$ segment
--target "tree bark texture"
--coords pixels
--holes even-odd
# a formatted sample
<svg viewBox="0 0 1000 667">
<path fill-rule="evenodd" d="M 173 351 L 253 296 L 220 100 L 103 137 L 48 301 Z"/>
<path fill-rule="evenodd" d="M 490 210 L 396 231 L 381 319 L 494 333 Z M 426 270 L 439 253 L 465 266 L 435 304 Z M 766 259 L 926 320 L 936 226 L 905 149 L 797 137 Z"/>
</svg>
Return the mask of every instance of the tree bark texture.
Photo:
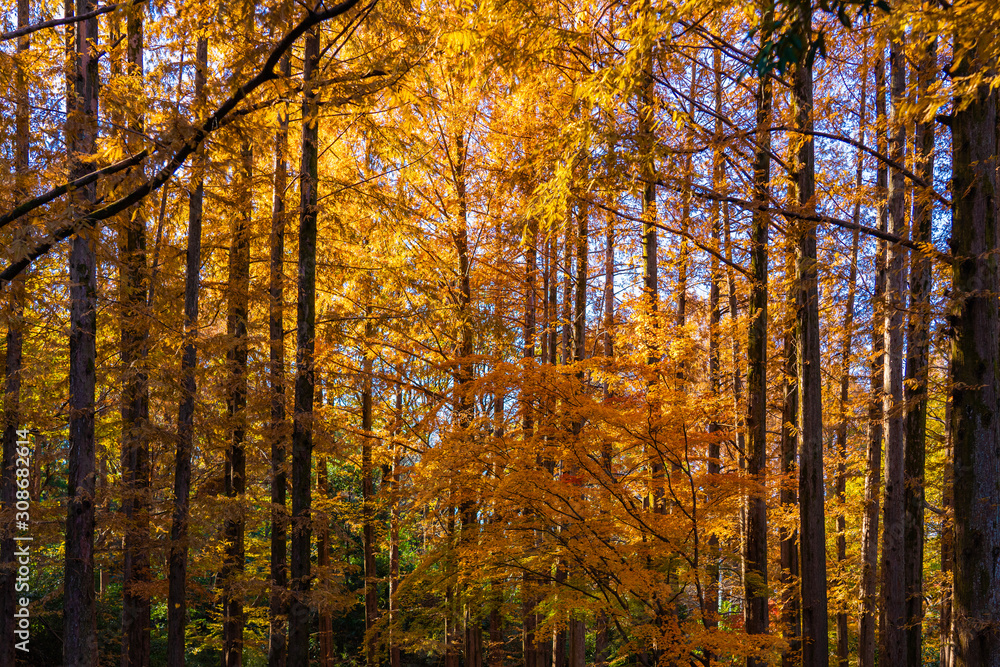
<svg viewBox="0 0 1000 667">
<path fill-rule="evenodd" d="M 953 190 L 951 254 L 955 257 L 953 268 L 952 412 L 950 425 L 953 439 L 955 557 L 953 595 L 953 617 L 956 667 L 995 667 L 1000 664 L 1000 511 L 1000 401 L 1000 316 L 996 294 L 1000 289 L 998 274 L 997 174 L 997 94 L 981 84 L 974 98 L 953 115 Z M 985 66 L 975 50 L 956 67 L 955 75 L 969 76 Z"/>
<path fill-rule="evenodd" d="M 69 452 L 65 549 L 63 662 L 66 667 L 96 667 L 98 659 L 96 628 L 96 599 L 94 587 L 94 547 L 96 479 L 94 422 L 95 414 L 95 392 L 97 276 L 96 247 L 98 236 L 96 229 L 84 229 L 73 237 L 69 256 L 70 304 L 69 415 Z M 96 151 L 98 103 L 98 22 L 95 16 L 76 25 L 73 78 L 71 111 L 67 115 L 67 143 L 72 181 L 93 171 L 93 165 L 83 159 Z M 69 206 L 74 216 L 85 215 L 96 202 L 96 182 L 73 191 Z M 76 14 L 90 13 L 96 5 L 93 0 L 77 0 Z"/>
<path fill-rule="evenodd" d="M 318 158 L 318 113 L 317 94 L 312 85 L 319 59 L 320 32 L 317 27 L 306 34 L 304 58 L 302 115 L 303 119 L 301 153 L 297 317 L 296 374 L 292 440 L 292 522 L 290 571 L 291 597 L 289 613 L 288 665 L 303 665 L 309 662 L 310 606 L 311 481 L 313 432 L 315 321 Z"/>
</svg>

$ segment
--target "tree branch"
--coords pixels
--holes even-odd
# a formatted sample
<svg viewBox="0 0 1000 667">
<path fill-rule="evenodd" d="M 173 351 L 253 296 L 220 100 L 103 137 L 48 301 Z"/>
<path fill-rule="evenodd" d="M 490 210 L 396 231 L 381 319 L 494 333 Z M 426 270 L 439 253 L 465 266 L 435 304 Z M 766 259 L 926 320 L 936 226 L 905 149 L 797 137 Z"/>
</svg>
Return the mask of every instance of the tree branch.
<svg viewBox="0 0 1000 667">
<path fill-rule="evenodd" d="M 120 6 L 120 3 L 104 6 L 83 14 L 44 21 L 26 26 L 4 33 L 0 34 L 0 42 L 8 41 L 12 39 L 30 34 L 47 28 L 60 26 L 83 21 L 111 12 Z M 142 0 L 136 0 L 136 4 Z"/>
<path fill-rule="evenodd" d="M 198 149 L 208 134 L 220 127 L 237 105 L 261 85 L 279 77 L 275 69 L 283 55 L 306 31 L 323 22 L 341 15 L 353 8 L 361 0 L 346 0 L 332 7 L 321 11 L 310 10 L 305 17 L 275 45 L 258 74 L 235 91 L 194 133 L 160 170 L 150 179 L 121 198 L 68 223 L 53 234 L 52 239 L 38 244 L 19 260 L 8 265 L 0 274 L 0 285 L 11 280 L 22 272 L 32 261 L 45 254 L 57 243 L 67 238 L 82 228 L 94 225 L 98 221 L 109 218 L 127 209 L 159 189 L 184 163 L 188 157 Z"/>
</svg>

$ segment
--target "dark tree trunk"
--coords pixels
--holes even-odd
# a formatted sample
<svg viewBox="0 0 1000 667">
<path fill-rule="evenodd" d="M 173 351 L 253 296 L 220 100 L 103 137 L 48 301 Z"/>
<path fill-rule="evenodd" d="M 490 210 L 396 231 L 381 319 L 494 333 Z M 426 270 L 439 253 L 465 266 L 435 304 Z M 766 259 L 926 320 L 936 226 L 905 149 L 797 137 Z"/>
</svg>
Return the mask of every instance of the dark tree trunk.
<svg viewBox="0 0 1000 667">
<path fill-rule="evenodd" d="M 284 288 L 284 241 L 286 218 L 285 192 L 287 184 L 288 107 L 282 108 L 275 140 L 275 167 L 273 185 L 272 225 L 270 235 L 269 324 L 270 353 L 269 358 L 271 465 L 271 520 L 270 561 L 271 581 L 269 642 L 268 661 L 269 667 L 284 667 L 286 663 L 288 597 L 287 529 L 288 521 L 286 505 L 287 486 L 286 455 L 288 436 L 285 401 Z M 284 78 L 290 77 L 290 58 L 286 56 L 281 61 L 281 73 Z"/>
<path fill-rule="evenodd" d="M 926 445 L 927 387 L 930 350 L 930 300 L 932 277 L 930 257 L 922 253 L 914 253 L 911 259 L 905 394 L 907 411 L 905 416 L 904 499 L 905 509 L 904 532 L 904 586 L 906 621 L 906 650 L 909 666 L 916 667 L 922 666 L 924 518 L 924 476 Z M 919 175 L 928 183 L 933 183 L 934 159 L 934 121 L 916 123 L 914 150 Z M 933 200 L 925 191 L 914 190 L 913 241 L 919 244 L 931 243 Z M 918 95 L 923 99 L 935 75 L 936 65 L 936 44 L 931 44 L 923 60 L 918 65 Z"/>
<path fill-rule="evenodd" d="M 845 310 L 844 333 L 841 357 L 840 393 L 839 397 L 840 419 L 836 434 L 837 465 L 836 488 L 836 497 L 838 505 L 837 524 L 837 553 L 838 567 L 842 577 L 847 567 L 846 512 L 847 459 L 848 455 L 847 442 L 849 415 L 849 397 L 851 358 L 853 341 L 857 279 L 857 264 L 859 240 L 859 232 L 855 230 L 852 236 L 847 301 Z M 839 667 L 848 667 L 849 655 L 849 639 L 848 616 L 846 608 L 838 610 L 836 621 L 837 635 L 837 654 Z M 859 143 L 864 144 L 867 101 L 867 58 L 863 72 L 859 118 Z M 855 184 L 859 194 L 863 185 L 863 153 L 858 150 Z M 852 220 L 856 226 L 860 223 L 861 202 L 860 195 L 854 206 Z"/>
<path fill-rule="evenodd" d="M 396 438 L 402 427 L 403 394 L 401 385 L 396 384 L 395 422 L 393 430 L 393 455 L 391 472 L 388 478 L 391 507 L 389 533 L 389 607 L 390 633 L 389 649 L 390 667 L 401 667 L 401 649 L 398 642 L 399 630 L 396 624 L 399 620 L 399 602 L 398 598 L 399 584 L 400 549 L 400 507 L 401 491 L 400 486 L 402 459 L 402 448 Z"/>
<path fill-rule="evenodd" d="M 181 397 L 178 413 L 178 430 L 175 461 L 174 500 L 169 555 L 168 610 L 168 666 L 182 667 L 185 663 L 187 541 L 192 464 L 193 431 L 196 385 L 198 313 L 200 286 L 202 220 L 204 193 L 204 155 L 199 153 L 193 167 L 194 181 L 189 200 L 184 307 L 184 344 L 181 363 Z M 196 49 L 195 95 L 196 101 L 203 101 L 208 61 L 207 55 L 208 49 L 207 39 L 199 37 Z"/>
<path fill-rule="evenodd" d="M 782 423 L 780 438 L 780 470 L 783 480 L 778 501 L 784 507 L 795 506 L 798 502 L 796 479 L 797 467 L 798 437 L 795 430 L 798 411 L 797 348 L 794 321 L 796 290 L 793 282 L 787 295 L 789 317 L 785 324 L 785 331 L 783 344 Z M 781 604 L 782 634 L 789 646 L 782 656 L 782 667 L 793 667 L 799 663 L 796 658 L 801 646 L 801 612 L 798 577 L 799 573 L 798 530 L 793 527 L 779 529 L 780 582 L 783 590 Z M 785 277 L 792 277 L 794 270 L 794 255 L 790 249 L 786 256 L 784 271 Z"/>
<path fill-rule="evenodd" d="M 758 210 L 752 213 L 750 236 L 750 270 L 751 276 L 747 357 L 747 442 L 746 457 L 748 478 L 755 486 L 746 495 L 747 533 L 744 554 L 744 590 L 746 602 L 746 629 L 749 634 L 764 634 L 768 632 L 769 599 L 767 569 L 767 544 L 766 469 L 767 453 L 766 430 L 767 383 L 766 374 L 767 357 L 768 279 L 768 256 L 767 252 L 769 215 Z M 754 165 L 754 201 L 769 202 L 770 160 L 770 131 L 772 96 L 770 76 L 765 75 L 759 78 L 756 94 L 756 141 Z M 763 665 L 762 660 L 748 656 L 747 667 Z"/>
<path fill-rule="evenodd" d="M 886 477 L 884 486 L 879 639 L 879 664 L 906 665 L 906 649 L 904 567 L 904 462 L 905 430 L 903 408 L 903 313 L 905 306 L 904 290 L 906 250 L 901 244 L 890 244 L 888 249 L 885 309 L 885 360 L 883 396 Z M 899 105 L 904 101 L 905 71 L 901 44 L 893 40 L 890 45 L 891 95 L 894 111 L 889 133 L 889 156 L 898 164 L 902 163 L 905 151 L 905 128 L 900 117 Z M 906 228 L 903 174 L 897 169 L 890 169 L 888 200 L 889 232 L 898 237 L 906 237 Z"/>
<path fill-rule="evenodd" d="M 365 645 L 366 665 L 373 666 L 377 664 L 375 627 L 378 617 L 377 575 L 375 553 L 375 525 L 374 506 L 375 498 L 372 461 L 373 429 L 373 393 L 372 377 L 373 369 L 372 358 L 368 350 L 375 334 L 370 303 L 370 284 L 367 290 L 366 318 L 364 328 L 365 335 L 361 403 L 362 456 L 361 461 L 362 487 L 362 515 L 365 615 L 366 640 Z"/>
<path fill-rule="evenodd" d="M 288 665 L 304 665 L 309 663 L 309 614 L 311 519 L 311 468 L 315 377 L 314 373 L 318 162 L 318 111 L 317 94 L 312 85 L 319 59 L 320 32 L 318 26 L 308 32 L 305 40 L 302 113 L 303 119 L 300 176 L 301 203 L 299 233 L 297 318 L 296 376 L 292 442 L 292 524 L 290 569 L 292 593 L 289 614 Z"/>
<path fill-rule="evenodd" d="M 7 286 L 5 373 L 3 405 L 2 466 L 0 470 L 0 501 L 6 513 L 15 507 L 17 487 L 15 473 L 20 423 L 20 397 L 24 332 L 25 277 L 19 276 Z M 14 204 L 24 201 L 29 195 L 29 158 L 30 112 L 26 75 L 20 63 L 26 56 L 31 43 L 26 35 L 18 39 L 16 48 L 19 58 L 15 73 L 16 98 L 15 107 L 14 166 Z M 6 520 L 0 528 L 0 664 L 15 665 L 15 559 L 14 524 Z M 30 22 L 29 0 L 17 0 L 17 22 L 20 29 Z M 40 480 L 36 467 L 29 478 L 33 487 Z M 37 467 L 38 455 L 36 451 L 32 464 Z M 31 493 L 31 500 L 37 500 L 37 493 Z"/>
<path fill-rule="evenodd" d="M 97 229 L 89 228 L 80 231 L 73 238 L 69 256 L 70 306 L 69 413 L 69 450 L 65 550 L 63 663 L 68 667 L 96 667 L 98 658 L 94 580 L 94 550 L 96 473 L 94 424 L 95 399 L 97 263 L 96 259 Z M 67 143 L 71 181 L 93 171 L 93 163 L 83 160 L 96 151 L 99 76 L 98 47 L 98 19 L 94 17 L 76 23 L 74 64 L 73 111 L 67 117 Z M 77 218 L 90 210 L 96 201 L 96 183 L 75 189 L 70 198 L 70 214 Z M 77 0 L 76 14 L 91 13 L 97 4 L 92 0 Z"/>
<path fill-rule="evenodd" d="M 951 429 L 953 434 L 955 555 L 953 601 L 956 667 L 996 667 L 1000 662 L 1000 514 L 1000 431 L 998 386 L 1000 382 L 1000 317 L 996 295 L 1000 288 L 997 253 L 998 246 L 996 158 L 997 154 L 997 93 L 982 83 L 953 116 L 952 215 L 953 294 L 952 393 Z M 973 76 L 989 66 L 977 47 L 954 67 L 954 76 Z"/>
<path fill-rule="evenodd" d="M 869 436 L 866 454 L 865 500 L 862 528 L 862 565 L 859 634 L 859 667 L 875 667 L 875 631 L 877 620 L 877 567 L 883 427 L 882 416 L 882 388 L 884 373 L 884 304 L 886 243 L 879 240 L 875 268 L 876 280 L 871 304 L 872 325 L 871 395 L 868 419 L 869 425 Z M 885 155 L 887 142 L 885 130 L 886 104 L 884 45 L 879 45 L 875 65 L 876 89 L 876 134 L 878 151 Z M 877 170 L 876 201 L 884 202 L 887 189 L 888 173 L 884 164 L 880 163 Z M 887 210 L 884 204 L 878 203 L 879 228 L 884 232 L 887 227 Z"/>
<path fill-rule="evenodd" d="M 802 654 L 804 667 L 816 667 L 829 664 L 826 573 L 826 545 L 824 503 L 821 353 L 815 223 L 798 222 L 797 237 L 796 273 L 798 294 L 797 303 L 798 377 L 799 399 L 798 421 L 800 448 L 799 485 L 802 621 Z M 815 168 L 813 139 L 809 134 L 795 138 L 794 177 L 798 208 L 805 214 L 815 211 Z M 803 57 L 795 68 L 792 92 L 796 127 L 811 131 L 813 95 L 812 68 Z M 799 6 L 797 18 L 809 43 L 811 33 L 811 6 L 804 4 Z"/>
<path fill-rule="evenodd" d="M 123 215 L 119 242 L 121 258 L 119 288 L 121 335 L 122 396 L 121 400 L 122 434 L 121 458 L 124 487 L 123 508 L 125 519 L 121 667 L 145 667 L 149 665 L 151 609 L 149 593 L 142 590 L 150 583 L 150 470 L 148 437 L 149 408 L 148 373 L 146 361 L 148 346 L 148 324 L 146 311 L 149 285 L 147 276 L 145 214 L 141 205 Z M 142 5 L 129 5 L 127 12 L 127 74 L 142 77 L 144 56 Z M 144 118 L 133 111 L 127 121 L 135 134 L 129 133 L 126 141 L 136 153 L 139 149 L 133 137 L 144 132 Z M 126 182 L 138 186 L 134 178 Z"/>
<path fill-rule="evenodd" d="M 247 139 L 241 147 L 241 162 L 238 191 L 246 204 L 236 217 L 229 259 L 227 330 L 229 349 L 227 355 L 228 368 L 227 409 L 231 441 L 226 453 L 225 476 L 225 495 L 231 500 L 239 500 L 229 506 L 224 526 L 225 551 L 221 576 L 223 588 L 223 667 L 241 667 L 243 660 L 244 616 L 242 594 L 235 583 L 243 573 L 245 558 L 245 522 L 243 498 L 246 490 L 246 456 L 245 445 L 247 421 L 246 411 L 247 389 L 249 265 L 253 165 L 251 144 Z"/>
</svg>

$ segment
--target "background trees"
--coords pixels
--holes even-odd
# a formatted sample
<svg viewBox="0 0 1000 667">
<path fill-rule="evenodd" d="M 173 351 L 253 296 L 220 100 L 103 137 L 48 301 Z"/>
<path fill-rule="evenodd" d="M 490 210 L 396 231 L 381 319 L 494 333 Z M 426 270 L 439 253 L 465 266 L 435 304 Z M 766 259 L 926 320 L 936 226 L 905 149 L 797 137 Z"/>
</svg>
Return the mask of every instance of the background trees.
<svg viewBox="0 0 1000 667">
<path fill-rule="evenodd" d="M 996 349 L 995 45 L 973 2 L 956 7 L 827 5 L 548 3 L 348 3 L 307 9 L 287 2 L 52 7 L 8 6 L 0 80 L 15 114 L 0 127 L 6 171 L 0 186 L 6 338 L 5 429 L 32 431 L 32 653 L 35 664 L 306 664 L 605 664 L 617 659 L 647 664 L 826 664 L 835 630 L 838 659 L 913 664 L 953 652 L 957 664 L 989 664 L 999 586 L 991 573 L 998 492 L 995 421 Z M 0 495 L 9 536 L 16 479 L 6 434 Z"/>
</svg>

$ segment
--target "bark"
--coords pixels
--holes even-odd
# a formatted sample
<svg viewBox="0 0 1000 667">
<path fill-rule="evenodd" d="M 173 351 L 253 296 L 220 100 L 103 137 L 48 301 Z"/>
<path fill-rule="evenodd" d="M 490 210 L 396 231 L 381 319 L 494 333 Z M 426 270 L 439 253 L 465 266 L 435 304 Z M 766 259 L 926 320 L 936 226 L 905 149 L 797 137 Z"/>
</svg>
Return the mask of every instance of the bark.
<svg viewBox="0 0 1000 667">
<path fill-rule="evenodd" d="M 285 400 L 284 289 L 284 242 L 286 218 L 285 192 L 287 185 L 288 108 L 281 108 L 278 129 L 275 136 L 275 168 L 273 182 L 272 224 L 270 235 L 269 322 L 269 361 L 271 464 L 271 517 L 270 562 L 271 583 L 268 667 L 284 667 L 286 663 L 286 627 L 288 608 L 287 588 L 288 584 L 287 542 L 288 537 L 286 452 L 288 441 Z M 281 60 L 282 77 L 290 77 L 290 59 L 286 57 Z"/>
<path fill-rule="evenodd" d="M 879 634 L 879 661 L 883 664 L 906 665 L 906 649 L 904 567 L 904 465 L 905 429 L 903 409 L 903 314 L 905 307 L 904 290 L 906 249 L 896 243 L 888 246 L 885 309 L 885 360 L 883 390 L 883 409 L 885 448 L 885 478 L 883 505 L 883 530 Z M 905 128 L 899 116 L 899 106 L 903 100 L 905 85 L 905 65 L 903 61 L 902 45 L 895 41 L 890 44 L 891 97 L 894 111 L 889 133 L 889 156 L 897 163 L 901 163 L 905 152 Z M 890 169 L 888 198 L 889 233 L 902 238 L 906 233 L 903 174 L 897 169 Z"/>
<path fill-rule="evenodd" d="M 204 159 L 201 153 L 196 159 L 192 187 L 189 199 L 184 302 L 184 341 L 180 371 L 181 385 L 181 398 L 178 411 L 178 430 L 175 459 L 174 502 L 169 553 L 168 600 L 168 666 L 181 667 L 185 664 L 185 655 L 187 543 L 191 478 L 194 412 L 197 387 L 195 370 L 197 366 L 197 339 L 200 283 L 202 220 L 204 193 Z M 206 38 L 199 38 L 196 46 L 195 99 L 203 103 L 207 66 L 208 45 Z"/>
<path fill-rule="evenodd" d="M 800 223 L 797 232 L 796 280 L 798 295 L 797 299 L 798 385 L 799 392 L 798 421 L 800 445 L 799 470 L 799 488 L 802 620 L 802 647 L 803 665 L 810 667 L 829 664 L 826 575 L 826 552 L 822 436 L 822 389 L 815 223 Z M 815 211 L 815 171 L 813 138 L 807 135 L 797 138 L 793 171 L 798 209 L 808 214 Z M 812 66 L 803 58 L 795 67 L 792 89 L 793 107 L 797 127 L 812 131 Z M 811 6 L 799 5 L 797 18 L 808 43 L 811 32 Z"/>
<path fill-rule="evenodd" d="M 747 529 L 744 553 L 744 589 L 746 604 L 746 629 L 749 634 L 764 634 L 768 632 L 768 610 L 766 472 L 767 449 L 766 428 L 767 382 L 766 378 L 768 297 L 767 288 L 768 256 L 767 252 L 769 215 L 762 211 L 755 211 L 752 216 L 750 235 L 750 270 L 751 276 L 747 356 L 747 411 L 746 426 L 747 440 L 746 459 L 748 480 L 753 486 L 746 496 Z M 759 79 L 756 94 L 756 141 L 754 165 L 754 200 L 768 202 L 770 173 L 770 127 L 772 94 L 770 77 L 766 74 Z M 751 655 L 747 660 L 748 667 L 756 667 L 765 663 Z"/>
<path fill-rule="evenodd" d="M 1000 316 L 996 294 L 1000 289 L 997 259 L 998 238 L 996 157 L 997 153 L 997 94 L 981 84 L 963 106 L 957 102 L 952 122 L 953 144 L 952 224 L 951 253 L 956 258 L 953 264 L 952 414 L 950 426 L 953 440 L 955 557 L 953 592 L 953 615 L 956 667 L 994 667 L 1000 664 L 1000 515 L 1000 432 L 998 386 L 1000 382 Z M 977 47 L 954 68 L 955 76 L 973 76 L 989 66 Z"/>
<path fill-rule="evenodd" d="M 910 274 L 910 303 L 908 317 L 905 395 L 906 399 L 904 477 L 904 579 L 907 659 L 910 667 L 920 667 L 922 663 L 923 602 L 924 480 L 929 360 L 930 354 L 930 300 L 932 277 L 930 257 L 922 253 L 914 253 L 911 259 Z M 915 129 L 914 150 L 918 174 L 929 183 L 933 181 L 934 159 L 934 121 L 926 123 L 918 122 Z M 913 228 L 912 240 L 917 243 L 931 243 L 933 201 L 914 189 Z M 918 96 L 925 97 L 936 67 L 936 45 L 932 44 L 918 67 Z"/>
<path fill-rule="evenodd" d="M 95 409 L 97 229 L 81 230 L 73 239 L 69 255 L 70 306 L 69 413 L 69 452 L 65 548 L 63 664 L 67 667 L 97 666 L 96 607 L 94 585 L 94 550 L 96 473 L 94 424 Z M 76 24 L 73 64 L 72 110 L 67 116 L 67 143 L 71 180 L 86 176 L 94 166 L 83 159 L 96 151 L 99 71 L 97 54 L 99 35 L 95 17 Z M 70 210 L 73 217 L 84 215 L 94 206 L 96 199 L 96 183 L 75 189 L 70 198 Z M 91 12 L 95 6 L 94 0 L 77 0 L 76 14 Z"/>
<path fill-rule="evenodd" d="M 389 598 L 390 636 L 389 649 L 390 667 L 401 667 L 401 649 L 396 639 L 398 635 L 399 603 L 398 599 L 400 554 L 399 546 L 400 516 L 400 482 L 402 459 L 402 449 L 397 439 L 402 423 L 403 396 L 401 386 L 397 383 L 396 390 L 395 420 L 393 431 L 393 458 L 391 472 L 388 478 L 391 507 L 389 534 Z"/>
<path fill-rule="evenodd" d="M 145 214 L 141 205 L 124 214 L 119 237 L 121 261 L 119 287 L 121 334 L 122 397 L 121 402 L 122 430 L 122 472 L 124 484 L 123 510 L 125 517 L 121 667 L 144 667 L 149 665 L 151 610 L 149 595 L 142 590 L 150 581 L 150 467 L 148 438 L 149 410 L 148 372 L 146 361 L 148 346 L 148 323 L 146 316 L 149 284 L 147 276 Z M 143 73 L 144 50 L 143 39 L 143 9 L 141 5 L 129 5 L 127 12 L 127 72 L 129 76 L 141 77 Z M 144 132 L 144 120 L 140 110 L 127 120 L 131 129 L 138 133 Z M 142 150 L 130 132 L 126 141 L 133 153 Z M 132 177 L 130 186 L 138 185 Z"/>
<path fill-rule="evenodd" d="M 333 667 L 334 663 L 333 621 L 332 615 L 326 605 L 319 604 L 318 614 L 319 626 L 319 646 L 320 652 L 319 663 L 320 667 Z M 317 559 L 318 571 L 317 575 L 321 580 L 329 578 L 330 554 L 330 541 L 329 518 L 325 512 L 316 511 L 316 521 L 319 525 L 317 539 Z M 328 461 L 326 456 L 320 456 L 317 463 L 317 496 L 322 499 L 328 500 L 329 483 L 328 478 Z M 371 465 L 370 455 L 368 459 L 370 477 Z"/>
<path fill-rule="evenodd" d="M 862 523 L 862 565 L 859 634 L 859 667 L 875 667 L 875 636 L 877 601 L 877 576 L 879 517 L 883 432 L 882 409 L 882 383 L 884 375 L 884 295 L 886 279 L 885 270 L 886 243 L 879 240 L 875 268 L 876 280 L 871 304 L 872 325 L 871 397 L 869 407 L 869 435 L 866 453 L 865 501 Z M 879 45 L 875 66 L 876 88 L 876 133 L 879 151 L 885 154 L 887 141 L 885 132 L 886 100 L 884 46 Z M 888 173 L 884 164 L 880 163 L 877 169 L 876 184 L 876 197 L 880 230 L 887 228 L 887 209 L 884 203 L 887 189 Z"/>
<path fill-rule="evenodd" d="M 311 463 L 313 439 L 313 411 L 315 380 L 314 374 L 318 163 L 318 112 L 317 95 L 312 85 L 319 59 L 320 33 L 319 28 L 313 28 L 306 34 L 304 58 L 302 115 L 303 119 L 300 176 L 300 200 L 297 305 L 296 376 L 292 440 L 292 521 L 290 575 L 292 594 L 289 612 L 288 665 L 303 665 L 309 662 L 309 614 L 311 519 Z"/>
<path fill-rule="evenodd" d="M 846 540 L 846 494 L 847 472 L 850 373 L 854 326 L 857 279 L 857 264 L 859 240 L 859 231 L 855 230 L 852 236 L 847 299 L 844 324 L 844 336 L 841 354 L 839 409 L 841 414 L 836 434 L 837 470 L 835 493 L 838 505 L 837 524 L 837 552 L 838 568 L 841 578 L 847 567 Z M 839 667 L 848 667 L 849 657 L 849 641 L 848 614 L 845 607 L 838 610 L 836 621 L 837 633 L 837 655 Z M 863 72 L 859 118 L 859 143 L 864 144 L 867 101 L 867 60 Z M 859 196 L 854 205 L 852 219 L 857 225 L 860 221 L 861 203 L 860 193 L 863 186 L 863 153 L 858 150 L 855 183 Z"/>
<path fill-rule="evenodd" d="M 721 289 L 723 277 L 717 256 L 712 255 L 710 261 L 711 283 L 709 297 L 710 322 L 709 329 L 709 382 L 711 395 L 719 395 L 722 390 L 720 363 Z M 721 568 L 721 549 L 718 535 L 714 531 L 708 538 L 708 562 L 706 567 L 707 581 L 702 607 L 702 621 L 706 628 L 717 628 L 719 620 L 719 606 L 718 602 Z M 717 115 L 714 130 L 715 147 L 713 153 L 713 189 L 720 192 L 725 188 L 721 118 L 722 106 L 722 83 L 721 52 L 717 47 L 713 53 L 715 111 Z M 716 438 L 709 440 L 707 469 L 710 479 L 709 503 L 717 496 L 717 484 L 713 481 L 721 472 L 720 456 L 721 452 L 720 441 Z M 722 224 L 720 202 L 713 202 L 710 212 L 712 241 L 715 247 L 721 247 Z M 720 433 L 721 425 L 713 418 L 707 429 L 710 434 Z M 710 660 L 714 657 L 706 651 L 706 656 Z"/>
<path fill-rule="evenodd" d="M 245 554 L 245 509 L 243 499 L 246 489 L 246 403 L 247 399 L 248 317 L 251 206 L 252 198 L 252 149 L 248 139 L 241 147 L 241 161 L 238 191 L 246 203 L 235 220 L 229 259 L 227 321 L 228 353 L 227 415 L 230 431 L 230 443 L 226 453 L 224 487 L 229 503 L 223 529 L 225 544 L 223 567 L 220 573 L 223 589 L 223 667 L 241 667 L 243 660 L 244 615 L 240 579 L 244 570 Z"/>
<path fill-rule="evenodd" d="M 798 437 L 796 431 L 798 409 L 797 348 L 794 321 L 796 290 L 794 283 L 790 286 L 787 298 L 789 316 L 786 322 L 783 345 L 782 422 L 780 437 L 780 471 L 783 480 L 778 500 L 782 506 L 795 506 L 799 502 L 796 483 L 797 469 Z M 782 586 L 781 613 L 783 637 L 788 644 L 788 650 L 782 654 L 782 667 L 792 667 L 798 663 L 796 657 L 801 647 L 801 613 L 799 589 L 799 575 L 798 529 L 794 526 L 779 528 L 780 582 Z M 794 255 L 790 250 L 786 256 L 784 271 L 785 276 L 792 276 L 794 271 Z"/>
<path fill-rule="evenodd" d="M 366 632 L 365 653 L 367 666 L 377 664 L 375 625 L 378 619 L 378 610 L 377 577 L 375 551 L 375 521 L 374 508 L 375 498 L 372 457 L 373 435 L 373 388 L 372 379 L 373 365 L 372 354 L 368 346 L 372 344 L 375 333 L 370 302 L 371 296 L 371 286 L 366 286 L 365 334 L 361 401 L 362 459 L 361 463 L 362 485 L 362 514 L 365 616 L 365 628 Z"/>
<path fill-rule="evenodd" d="M 0 472 L 0 498 L 5 514 L 9 514 L 0 527 L 0 664 L 13 665 L 15 660 L 15 554 L 13 514 L 16 498 L 15 466 L 20 423 L 20 397 L 23 354 L 25 286 L 24 277 L 20 276 L 7 287 L 6 321 L 5 376 L 3 406 L 2 465 Z M 15 131 L 13 151 L 14 157 L 14 203 L 25 200 L 29 193 L 29 161 L 30 107 L 23 59 L 27 58 L 30 44 L 27 36 L 18 39 L 16 48 L 18 57 L 15 74 Z M 17 0 L 17 20 L 19 29 L 27 26 L 29 21 L 29 0 Z M 36 486 L 39 482 L 38 467 L 38 451 L 32 459 L 32 500 L 37 500 Z"/>
</svg>

